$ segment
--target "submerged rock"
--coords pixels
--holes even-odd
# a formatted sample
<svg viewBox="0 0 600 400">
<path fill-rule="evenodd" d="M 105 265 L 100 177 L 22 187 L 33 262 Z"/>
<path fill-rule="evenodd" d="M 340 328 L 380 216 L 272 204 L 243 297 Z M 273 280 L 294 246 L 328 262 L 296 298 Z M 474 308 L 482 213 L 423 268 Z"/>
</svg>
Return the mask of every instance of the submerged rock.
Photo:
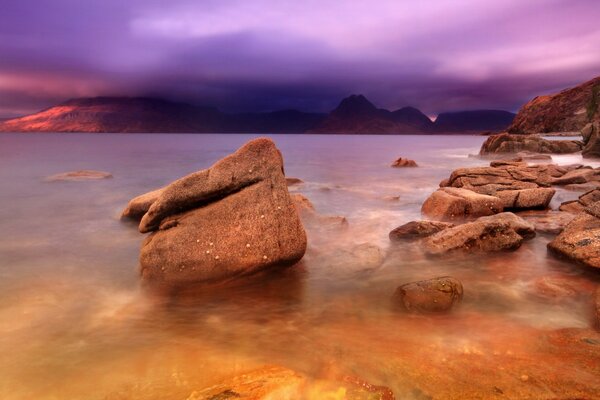
<svg viewBox="0 0 600 400">
<path fill-rule="evenodd" d="M 423 214 L 433 218 L 444 220 L 449 220 L 470 217 L 477 217 L 495 214 L 503 211 L 503 203 L 501 199 L 497 197 L 480 194 L 467 189 L 447 187 L 438 190 L 431 195 L 423 204 L 421 210 Z"/>
<path fill-rule="evenodd" d="M 533 224 L 535 227 L 536 232 L 552 234 L 558 234 L 576 217 L 572 213 L 559 211 L 545 210 L 544 211 L 538 210 L 532 210 L 530 211 L 520 212 L 518 216 Z"/>
<path fill-rule="evenodd" d="M 62 173 L 57 174 L 47 177 L 45 180 L 49 182 L 60 181 L 82 181 L 93 180 L 108 179 L 113 177 L 112 173 L 102 171 L 88 170 L 80 170 L 78 171 L 73 171 Z"/>
<path fill-rule="evenodd" d="M 158 199 L 164 190 L 164 188 L 161 188 L 141 195 L 136 197 L 131 200 L 123 211 L 121 215 L 121 219 L 130 219 L 139 221 L 148 210 L 153 203 Z"/>
<path fill-rule="evenodd" d="M 460 281 L 450 276 L 445 276 L 427 280 L 409 283 L 398 287 L 394 295 L 394 299 L 408 311 L 422 313 L 435 313 L 446 312 L 450 310 L 456 305 L 461 302 L 463 295 L 463 287 Z"/>
<path fill-rule="evenodd" d="M 434 221 L 424 221 L 412 221 L 398 227 L 391 231 L 389 235 L 390 240 L 394 242 L 406 240 L 414 240 L 429 236 L 443 230 L 455 226 L 451 223 Z"/>
<path fill-rule="evenodd" d="M 313 204 L 308 198 L 301 194 L 297 193 L 291 195 L 291 199 L 293 200 L 295 207 L 303 222 L 307 227 L 318 228 L 348 228 L 348 222 L 346 218 L 342 216 L 328 215 L 323 215 L 317 212 Z"/>
<path fill-rule="evenodd" d="M 417 163 L 413 160 L 408 159 L 400 157 L 391 164 L 391 167 L 418 167 Z"/>
<path fill-rule="evenodd" d="M 280 153 L 270 139 L 260 138 L 249 142 L 233 154 L 221 160 L 208 169 L 191 174 L 172 183 L 165 188 L 141 220 L 140 232 L 154 231 L 143 243 L 140 256 L 141 274 L 144 281 L 173 286 L 191 283 L 220 281 L 275 267 L 291 265 L 302 259 L 306 249 L 306 235 L 295 207 L 288 193 L 283 170 L 283 161 Z"/>
<path fill-rule="evenodd" d="M 532 224 L 510 212 L 479 218 L 475 221 L 449 228 L 428 237 L 423 242 L 426 253 L 433 255 L 438 255 L 456 251 L 467 252 L 484 252 L 514 250 L 520 247 L 524 240 L 535 236 L 535 229 Z"/>
</svg>

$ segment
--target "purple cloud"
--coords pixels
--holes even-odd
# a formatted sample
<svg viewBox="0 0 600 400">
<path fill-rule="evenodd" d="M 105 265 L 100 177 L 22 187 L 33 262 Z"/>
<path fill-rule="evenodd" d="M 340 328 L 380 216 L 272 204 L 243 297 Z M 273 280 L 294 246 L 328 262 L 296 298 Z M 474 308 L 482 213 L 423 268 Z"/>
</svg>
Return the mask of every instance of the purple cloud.
<svg viewBox="0 0 600 400">
<path fill-rule="evenodd" d="M 595 0 L 493 0 L 434 0 L 423 2 L 389 0 L 323 1 L 309 0 L 302 2 L 270 0 L 173 1 L 107 0 L 100 2 L 23 0 L 3 5 L 0 15 L 0 116 L 15 115 L 36 110 L 70 97 L 97 95 L 154 95 L 217 106 L 225 110 L 270 110 L 280 108 L 327 111 L 348 93 L 361 92 L 382 107 L 395 108 L 411 104 L 430 114 L 467 108 L 500 108 L 514 110 L 534 95 L 550 92 L 588 79 L 600 73 L 600 9 Z"/>
</svg>

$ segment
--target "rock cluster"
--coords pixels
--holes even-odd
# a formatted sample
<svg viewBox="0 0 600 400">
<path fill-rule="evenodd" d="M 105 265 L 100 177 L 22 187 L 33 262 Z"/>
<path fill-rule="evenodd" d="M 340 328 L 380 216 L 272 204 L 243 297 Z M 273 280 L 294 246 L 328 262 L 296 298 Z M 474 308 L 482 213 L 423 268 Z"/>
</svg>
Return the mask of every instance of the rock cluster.
<svg viewBox="0 0 600 400">
<path fill-rule="evenodd" d="M 545 139 L 538 135 L 533 134 L 527 135 L 514 135 L 505 133 L 495 135 L 491 135 L 483 144 L 480 150 L 480 155 L 485 156 L 500 153 L 513 153 L 526 152 L 552 154 L 558 154 L 575 153 L 582 150 L 584 144 L 580 141 L 574 140 L 551 140 Z"/>
<path fill-rule="evenodd" d="M 144 281 L 173 286 L 194 283 L 217 282 L 280 266 L 292 265 L 301 259 L 306 249 L 306 235 L 294 204 L 287 190 L 282 157 L 272 141 L 264 137 L 249 142 L 233 154 L 221 160 L 208 169 L 191 174 L 178 180 L 163 188 L 132 200 L 123 215 L 136 218 L 147 208 L 141 219 L 139 229 L 141 233 L 152 232 L 143 243 L 140 258 L 141 274 Z"/>
<path fill-rule="evenodd" d="M 578 200 L 573 200 L 564 202 L 560 205 L 559 210 L 568 212 L 576 214 L 584 211 L 593 204 L 600 201 L 600 189 L 592 189 L 579 196 Z"/>
</svg>

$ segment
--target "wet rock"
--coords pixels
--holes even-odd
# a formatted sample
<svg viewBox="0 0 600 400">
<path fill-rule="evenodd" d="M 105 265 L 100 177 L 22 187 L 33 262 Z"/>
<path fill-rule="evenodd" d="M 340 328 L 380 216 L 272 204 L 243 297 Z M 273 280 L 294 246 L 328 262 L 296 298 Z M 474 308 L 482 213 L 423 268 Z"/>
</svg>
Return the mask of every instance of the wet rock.
<svg viewBox="0 0 600 400">
<path fill-rule="evenodd" d="M 539 297 L 554 300 L 562 300 L 576 298 L 579 294 L 578 290 L 566 280 L 558 277 L 542 277 L 535 280 L 533 283 L 534 294 Z"/>
<path fill-rule="evenodd" d="M 584 139 L 585 145 L 582 151 L 582 156 L 585 158 L 600 158 L 600 122 L 594 122 L 586 125 L 582 130 L 582 135 Z"/>
<path fill-rule="evenodd" d="M 562 232 L 551 242 L 547 245 L 549 250 L 558 255 L 592 268 L 600 268 L 600 219 L 583 211 L 572 222 L 568 224 Z"/>
<path fill-rule="evenodd" d="M 585 206 L 581 205 L 578 200 L 570 200 L 572 201 L 567 201 L 562 203 L 559 207 L 559 210 L 565 212 L 576 214 L 583 212 L 585 208 Z"/>
<path fill-rule="evenodd" d="M 369 243 L 362 243 L 348 248 L 340 248 L 330 253 L 330 263 L 329 267 L 333 270 L 340 272 L 357 273 L 373 271 L 377 269 L 383 264 L 385 256 L 384 252 L 379 246 Z"/>
<path fill-rule="evenodd" d="M 429 236 L 440 231 L 455 226 L 451 223 L 432 221 L 412 221 L 398 227 L 393 230 L 388 234 L 391 241 L 395 242 L 407 240 L 414 240 Z"/>
<path fill-rule="evenodd" d="M 510 212 L 479 218 L 474 221 L 443 230 L 426 238 L 423 243 L 426 253 L 434 256 L 457 251 L 470 253 L 477 252 L 489 252 L 515 250 L 520 247 L 524 240 L 535 236 L 535 227 L 530 223 Z"/>
<path fill-rule="evenodd" d="M 574 153 L 582 150 L 583 142 L 572 140 L 547 140 L 538 135 L 531 134 L 529 135 L 513 135 L 506 133 L 501 134 L 489 136 L 483 144 L 480 150 L 480 155 L 485 155 L 497 153 L 517 153 L 525 151 L 527 152 L 551 154 L 559 154 Z"/>
<path fill-rule="evenodd" d="M 589 167 L 584 167 L 574 170 L 570 171 L 560 177 L 555 178 L 551 180 L 551 184 L 556 185 L 578 184 L 582 184 L 600 179 L 600 171 L 595 170 Z"/>
<path fill-rule="evenodd" d="M 225 400 L 236 399 L 261 400 L 277 399 L 290 400 L 302 398 L 303 394 L 303 386 L 306 382 L 306 378 L 302 375 L 292 370 L 277 366 L 268 366 L 238 375 L 230 379 L 205 389 L 192 392 L 186 400 Z"/>
<path fill-rule="evenodd" d="M 288 187 L 304 183 L 304 181 L 298 178 L 290 177 L 286 177 L 286 183 Z"/>
<path fill-rule="evenodd" d="M 49 182 L 62 181 L 84 181 L 93 180 L 108 179 L 113 177 L 112 173 L 102 171 L 88 170 L 80 170 L 78 171 L 73 171 L 62 173 L 57 174 L 47 177 L 45 180 Z"/>
<path fill-rule="evenodd" d="M 417 163 L 413 160 L 408 159 L 400 157 L 391 164 L 391 167 L 418 167 Z"/>
<path fill-rule="evenodd" d="M 162 188 L 146 193 L 136 197 L 131 200 L 123 211 L 121 215 L 121 219 L 130 219 L 139 221 L 148 210 L 150 207 L 158 198 L 163 192 L 164 188 Z"/>
<path fill-rule="evenodd" d="M 524 151 L 516 154 L 516 157 L 520 158 L 520 160 L 525 161 L 551 161 L 552 159 L 551 155 L 545 154 L 541 154 L 532 152 Z"/>
<path fill-rule="evenodd" d="M 143 243 L 140 256 L 141 276 L 146 282 L 174 286 L 192 283 L 216 282 L 276 267 L 292 265 L 301 259 L 306 250 L 306 235 L 293 202 L 288 193 L 283 170 L 283 161 L 280 153 L 270 139 L 260 138 L 249 142 L 233 154 L 216 163 L 209 169 L 197 172 L 175 181 L 166 187 L 141 220 L 140 232 L 154 231 Z"/>
<path fill-rule="evenodd" d="M 497 191 L 495 195 L 501 199 L 503 203 L 504 209 L 544 209 L 548 207 L 555 193 L 555 190 L 550 188 L 531 188 L 533 189 L 510 190 Z"/>
<path fill-rule="evenodd" d="M 568 184 L 563 187 L 564 189 L 572 191 L 581 192 L 588 192 L 588 191 L 596 189 L 600 189 L 600 181 L 590 181 L 590 182 L 579 184 Z"/>
<path fill-rule="evenodd" d="M 438 190 L 431 195 L 423 204 L 421 210 L 423 214 L 435 219 L 446 220 L 458 219 L 468 217 L 475 217 L 495 214 L 501 212 L 503 208 L 502 200 L 497 197 L 480 194 L 467 189 L 447 187 Z"/>
<path fill-rule="evenodd" d="M 460 281 L 450 276 L 445 276 L 432 279 L 405 284 L 397 288 L 394 296 L 394 300 L 408 311 L 420 313 L 438 313 L 450 311 L 453 307 L 461 302 L 463 295 L 463 287 Z"/>
<path fill-rule="evenodd" d="M 561 232 L 568 223 L 569 223 L 576 217 L 572 213 L 559 211 L 545 210 L 541 211 L 537 210 L 531 210 L 529 211 L 519 212 L 518 216 L 533 224 L 535 227 L 536 232 L 551 234 L 557 234 Z"/>
</svg>

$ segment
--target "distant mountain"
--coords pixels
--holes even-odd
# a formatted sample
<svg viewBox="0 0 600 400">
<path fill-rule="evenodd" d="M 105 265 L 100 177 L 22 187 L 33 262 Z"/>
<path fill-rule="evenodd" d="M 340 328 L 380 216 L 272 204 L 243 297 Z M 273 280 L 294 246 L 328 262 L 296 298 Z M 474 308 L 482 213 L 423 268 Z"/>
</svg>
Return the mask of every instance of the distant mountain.
<svg viewBox="0 0 600 400">
<path fill-rule="evenodd" d="M 134 97 L 101 97 L 74 99 L 31 115 L 0 121 L 0 132 L 92 132 L 211 133 L 335 133 L 358 134 L 430 134 L 438 132 L 449 132 L 456 133 L 505 129 L 514 115 L 503 111 L 475 111 L 441 114 L 434 124 L 425 114 L 413 107 L 406 107 L 393 111 L 378 108 L 362 95 L 352 95 L 344 99 L 330 114 L 309 113 L 293 110 L 286 110 L 263 113 L 244 113 L 232 114 L 224 113 L 213 107 L 204 107 L 154 98 Z"/>
<path fill-rule="evenodd" d="M 573 132 L 581 130 L 587 123 L 600 121 L 600 76 L 575 87 L 564 90 L 556 94 L 535 97 L 521 108 L 509 129 L 509 133 L 521 133 Z"/>
<path fill-rule="evenodd" d="M 502 131 L 507 129 L 515 117 L 515 113 L 499 110 L 472 110 L 467 111 L 440 113 L 435 122 L 436 131 L 441 133 L 462 132 Z"/>
<path fill-rule="evenodd" d="M 313 129 L 310 133 L 349 133 L 372 134 L 389 134 L 420 133 L 433 131 L 433 124 L 429 118 L 416 108 L 408 107 L 392 112 L 384 109 L 377 109 L 364 95 L 351 95 L 343 100 L 330 114 Z"/>
</svg>

